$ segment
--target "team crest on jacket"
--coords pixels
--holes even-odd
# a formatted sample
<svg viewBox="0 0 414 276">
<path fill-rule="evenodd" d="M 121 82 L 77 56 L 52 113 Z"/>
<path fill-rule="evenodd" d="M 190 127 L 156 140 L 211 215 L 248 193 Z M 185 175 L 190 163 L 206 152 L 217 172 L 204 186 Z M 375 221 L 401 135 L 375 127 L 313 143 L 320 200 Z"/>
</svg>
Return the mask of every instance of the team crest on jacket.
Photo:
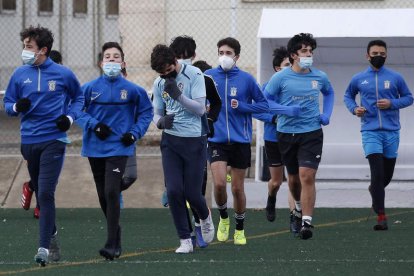
<svg viewBox="0 0 414 276">
<path fill-rule="evenodd" d="M 56 81 L 52 80 L 50 81 L 48 81 L 48 90 L 51 91 L 55 91 L 56 89 Z"/>
<path fill-rule="evenodd" d="M 183 82 L 182 84 L 181 82 L 177 84 L 177 86 L 182 93 L 184 89 L 184 87 Z"/>
<path fill-rule="evenodd" d="M 237 96 L 237 87 L 231 87 L 230 90 L 230 96 L 234 97 Z"/>
<path fill-rule="evenodd" d="M 390 82 L 391 81 L 388 80 L 384 81 L 384 89 L 390 89 Z"/>
<path fill-rule="evenodd" d="M 127 90 L 124 89 L 120 91 L 120 97 L 122 100 L 126 100 L 128 95 L 128 94 Z"/>
<path fill-rule="evenodd" d="M 318 89 L 318 81 L 316 80 L 314 80 L 310 83 L 312 83 L 312 89 Z"/>
</svg>

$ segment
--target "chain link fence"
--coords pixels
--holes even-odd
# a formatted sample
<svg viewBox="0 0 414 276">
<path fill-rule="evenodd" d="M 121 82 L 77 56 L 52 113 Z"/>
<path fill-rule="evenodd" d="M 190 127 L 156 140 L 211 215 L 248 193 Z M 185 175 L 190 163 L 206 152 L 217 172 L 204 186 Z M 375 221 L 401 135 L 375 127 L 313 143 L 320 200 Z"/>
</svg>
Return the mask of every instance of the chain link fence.
<svg viewBox="0 0 414 276">
<path fill-rule="evenodd" d="M 27 26 L 39 24 L 52 30 L 55 38 L 54 48 L 62 53 L 64 64 L 73 70 L 82 84 L 99 76 L 98 57 L 102 44 L 108 41 L 119 41 L 123 46 L 127 65 L 128 79 L 144 87 L 150 93 L 156 74 L 150 69 L 150 54 L 154 46 L 159 43 L 169 44 L 172 38 L 179 35 L 192 35 L 197 43 L 197 53 L 196 60 L 203 59 L 213 66 L 217 65 L 217 51 L 216 44 L 219 39 L 229 36 L 237 38 L 241 44 L 241 57 L 237 65 L 255 76 L 257 71 L 257 32 L 260 21 L 262 8 L 338 8 L 414 8 L 414 0 L 361 0 L 357 1 L 297 0 L 177 0 L 61 0 L 0 0 L 1 5 L 0 14 L 0 34 L 3 39 L 0 54 L 0 90 L 5 90 L 10 76 L 16 67 L 22 64 L 20 58 L 22 46 L 18 33 Z M 7 117 L 1 102 L 0 113 L 0 155 L 14 155 L 20 153 L 20 119 Z M 158 154 L 157 142 L 160 132 L 152 125 L 141 143 L 147 147 L 140 146 L 138 154 Z M 68 148 L 68 153 L 79 154 L 82 134 L 80 129 L 75 126 L 68 132 L 73 143 Z M 274 28 L 281 28 L 290 22 L 281 22 Z M 313 20 L 300 18 L 300 12 L 293 20 Z M 269 67 L 272 60 L 269 56 Z"/>
</svg>

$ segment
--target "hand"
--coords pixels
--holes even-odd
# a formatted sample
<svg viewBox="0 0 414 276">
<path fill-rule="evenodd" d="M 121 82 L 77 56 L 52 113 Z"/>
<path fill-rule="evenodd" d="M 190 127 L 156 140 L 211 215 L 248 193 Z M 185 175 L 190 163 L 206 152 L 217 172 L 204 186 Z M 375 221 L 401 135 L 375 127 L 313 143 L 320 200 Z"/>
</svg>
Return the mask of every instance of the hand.
<svg viewBox="0 0 414 276">
<path fill-rule="evenodd" d="M 300 115 L 301 111 L 301 107 L 298 105 L 292 105 L 294 106 L 290 106 L 289 115 L 290 116 L 294 117 L 298 117 Z"/>
<path fill-rule="evenodd" d="M 390 100 L 388 99 L 381 99 L 377 101 L 377 107 L 380 109 L 386 109 L 390 108 L 391 104 Z"/>
<path fill-rule="evenodd" d="M 135 143 L 136 139 L 134 135 L 131 133 L 124 133 L 122 137 L 121 136 L 121 141 L 125 146 L 129 146 Z"/>
<path fill-rule="evenodd" d="M 165 81 L 164 85 L 164 89 L 169 95 L 169 96 L 175 100 L 177 100 L 182 93 L 177 86 L 175 79 L 171 78 L 167 78 Z"/>
<path fill-rule="evenodd" d="M 169 114 L 171 115 L 166 115 L 160 118 L 157 123 L 157 128 L 160 129 L 171 129 L 173 127 L 173 123 L 175 114 Z"/>
<path fill-rule="evenodd" d="M 30 99 L 26 98 L 20 98 L 16 103 L 15 107 L 17 112 L 26 112 L 30 109 L 31 103 Z"/>
<path fill-rule="evenodd" d="M 278 116 L 276 113 L 275 115 L 273 115 L 272 119 L 272 123 L 275 124 L 277 124 L 277 120 Z"/>
<path fill-rule="evenodd" d="M 111 134 L 111 130 L 110 127 L 103 123 L 99 122 L 95 127 L 94 130 L 95 134 L 100 140 L 104 140 L 108 138 Z"/>
<path fill-rule="evenodd" d="M 231 107 L 235 109 L 236 108 L 238 107 L 238 100 L 236 99 L 231 99 Z"/>
<path fill-rule="evenodd" d="M 320 114 L 319 119 L 321 125 L 325 126 L 329 124 L 330 122 L 330 121 L 329 117 L 323 114 Z"/>
<path fill-rule="evenodd" d="M 364 116 L 364 115 L 366 111 L 367 110 L 363 107 L 357 107 L 354 109 L 354 113 L 357 117 L 361 117 Z"/>
<path fill-rule="evenodd" d="M 57 127 L 60 131 L 65 132 L 70 129 L 71 123 L 71 122 L 67 115 L 62 115 L 57 118 L 56 123 Z"/>
<path fill-rule="evenodd" d="M 208 118 L 207 120 L 208 122 L 209 132 L 208 137 L 210 137 L 210 138 L 214 136 L 214 123 L 212 119 Z"/>
</svg>

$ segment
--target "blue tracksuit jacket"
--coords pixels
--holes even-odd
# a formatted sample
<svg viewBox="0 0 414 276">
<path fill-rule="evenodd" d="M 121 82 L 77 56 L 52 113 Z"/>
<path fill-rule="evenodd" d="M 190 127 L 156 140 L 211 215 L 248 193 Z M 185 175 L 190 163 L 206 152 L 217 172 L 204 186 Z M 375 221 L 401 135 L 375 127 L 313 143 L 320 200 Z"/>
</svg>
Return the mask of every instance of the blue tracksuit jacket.
<svg viewBox="0 0 414 276">
<path fill-rule="evenodd" d="M 61 115 L 70 115 L 74 121 L 83 113 L 81 111 L 84 104 L 84 98 L 78 80 L 71 70 L 61 65 L 54 63 L 49 57 L 42 65 L 24 65 L 17 68 L 13 74 L 7 87 L 4 99 L 4 106 L 6 111 L 9 116 L 16 116 L 19 114 L 13 110 L 13 106 L 20 98 L 28 98 L 31 102 L 31 106 L 29 110 L 21 114 L 21 144 L 31 144 L 44 142 L 59 139 L 65 139 L 66 133 L 59 130 L 56 125 L 56 119 Z"/>
<path fill-rule="evenodd" d="M 252 135 L 252 113 L 257 113 L 268 112 L 269 108 L 268 103 L 256 81 L 252 75 L 235 67 L 228 71 L 224 71 L 219 65 L 219 67 L 207 70 L 205 74 L 211 76 L 216 84 L 217 89 L 222 100 L 222 105 L 218 120 L 214 123 L 215 133 L 214 137 L 208 139 L 210 142 L 221 143 L 251 143 Z M 239 104 L 237 108 L 231 108 L 231 99 L 237 99 Z"/>
<path fill-rule="evenodd" d="M 361 118 L 361 131 L 368 130 L 400 130 L 399 109 L 409 106 L 413 103 L 413 97 L 402 76 L 398 73 L 383 66 L 377 71 L 370 66 L 368 69 L 353 76 L 344 96 L 344 101 L 349 111 L 353 114 L 355 109 L 358 105 L 355 100 L 356 94 L 360 94 L 361 101 L 360 105 L 366 109 L 365 115 Z M 376 102 L 380 99 L 388 99 L 392 102 L 390 108 L 386 109 L 379 109 Z"/>
<path fill-rule="evenodd" d="M 82 156 L 91 157 L 130 156 L 134 154 L 134 144 L 128 147 L 124 146 L 120 140 L 123 134 L 129 132 L 133 134 L 138 140 L 145 134 L 153 117 L 153 110 L 151 102 L 145 90 L 141 87 L 127 80 L 121 76 L 114 78 L 110 78 L 104 75 L 96 79 L 81 86 L 85 96 L 85 113 L 76 122 L 83 128 L 83 135 Z M 100 140 L 95 134 L 94 129 L 99 121 L 111 127 L 112 133 L 106 140 Z"/>
</svg>

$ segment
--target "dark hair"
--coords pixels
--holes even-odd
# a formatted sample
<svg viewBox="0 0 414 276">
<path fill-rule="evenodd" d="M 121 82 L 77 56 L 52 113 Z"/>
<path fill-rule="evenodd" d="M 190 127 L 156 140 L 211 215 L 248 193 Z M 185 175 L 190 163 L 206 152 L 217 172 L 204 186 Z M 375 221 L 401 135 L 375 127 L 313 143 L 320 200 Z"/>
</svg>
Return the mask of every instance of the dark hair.
<svg viewBox="0 0 414 276">
<path fill-rule="evenodd" d="M 203 72 L 205 72 L 207 70 L 212 68 L 212 66 L 207 63 L 207 62 L 203 60 L 200 60 L 195 62 L 194 61 L 193 66 L 194 66 L 198 68 Z"/>
<path fill-rule="evenodd" d="M 310 46 L 313 50 L 317 48 L 317 44 L 315 39 L 314 39 L 312 34 L 308 33 L 300 33 L 291 38 L 288 42 L 287 46 L 287 50 L 289 55 L 289 59 L 291 63 L 293 63 L 293 59 L 291 58 L 291 54 L 297 54 L 298 50 L 302 49 L 302 45 L 309 46 Z"/>
<path fill-rule="evenodd" d="M 101 56 L 101 60 L 103 60 L 104 54 L 104 52 L 108 49 L 112 48 L 116 48 L 120 51 L 121 55 L 122 61 L 124 61 L 124 53 L 122 47 L 118 44 L 120 43 L 114 42 L 106 42 L 102 47 Z"/>
<path fill-rule="evenodd" d="M 46 56 L 49 56 L 49 54 L 53 45 L 54 39 L 53 34 L 49 29 L 42 27 L 39 24 L 37 27 L 31 26 L 27 28 L 20 32 L 20 38 L 22 42 L 28 37 L 31 41 L 33 39 L 36 43 L 39 49 L 46 47 L 47 49 Z"/>
<path fill-rule="evenodd" d="M 369 54 L 370 49 L 372 46 L 376 46 L 385 47 L 383 48 L 387 49 L 387 47 L 386 43 L 382 40 L 373 40 L 369 42 L 367 48 L 367 53 Z"/>
<path fill-rule="evenodd" d="M 173 50 L 177 58 L 183 59 L 187 59 L 193 57 L 195 54 L 196 47 L 196 43 L 194 39 L 192 37 L 188 36 L 178 36 L 173 39 L 169 47 Z"/>
<path fill-rule="evenodd" d="M 176 59 L 175 54 L 173 50 L 167 46 L 163 44 L 157 44 L 153 49 L 151 55 L 151 68 L 157 72 L 159 73 L 162 72 L 168 66 L 176 63 Z"/>
<path fill-rule="evenodd" d="M 60 52 L 56 50 L 51 50 L 49 56 L 54 62 L 58 64 L 62 64 L 62 56 Z"/>
<path fill-rule="evenodd" d="M 281 64 L 285 58 L 289 57 L 288 51 L 287 51 L 286 47 L 282 47 L 274 49 L 273 54 L 273 68 L 276 67 L 280 67 Z"/>
<path fill-rule="evenodd" d="M 226 37 L 228 38 L 221 39 L 217 44 L 217 48 L 219 48 L 224 45 L 226 45 L 233 49 L 235 51 L 235 55 L 239 55 L 241 51 L 241 47 L 239 41 L 234 38 L 230 37 Z"/>
</svg>

